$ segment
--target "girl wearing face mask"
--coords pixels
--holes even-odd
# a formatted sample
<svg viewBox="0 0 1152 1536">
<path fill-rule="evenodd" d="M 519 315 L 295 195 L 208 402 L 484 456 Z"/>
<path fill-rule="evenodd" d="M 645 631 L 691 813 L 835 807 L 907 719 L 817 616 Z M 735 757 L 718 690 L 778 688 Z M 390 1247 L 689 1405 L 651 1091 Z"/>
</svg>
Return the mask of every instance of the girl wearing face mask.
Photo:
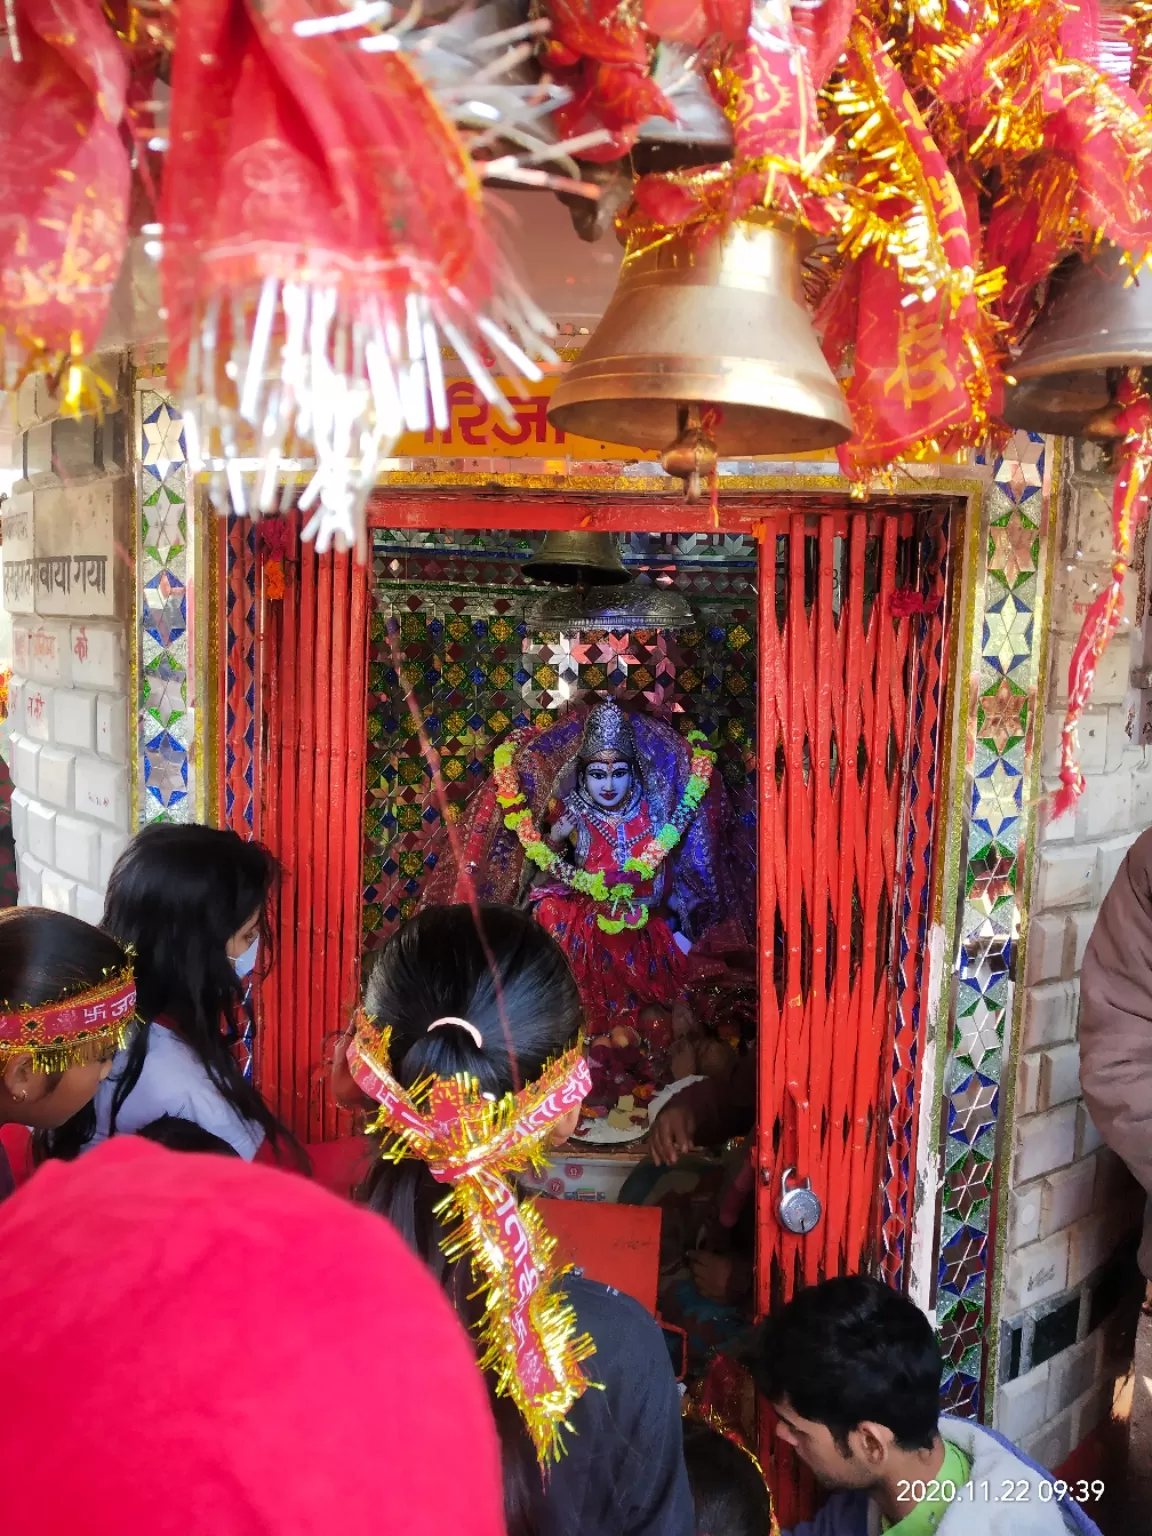
<svg viewBox="0 0 1152 1536">
<path fill-rule="evenodd" d="M 299 1150 L 241 1070 L 234 1053 L 243 1015 L 243 999 L 267 936 L 267 906 L 276 875 L 275 861 L 259 843 L 246 841 L 231 831 L 192 825 L 156 824 L 139 833 L 117 862 L 108 886 L 103 928 L 134 951 L 139 1015 L 146 1022 L 114 1062 L 112 1073 L 96 1093 L 92 1110 L 46 1138 L 50 1155 L 69 1156 L 118 1133 L 131 1133 L 165 1115 L 191 1121 L 226 1142 L 248 1161 L 257 1156 L 266 1140 Z"/>
</svg>

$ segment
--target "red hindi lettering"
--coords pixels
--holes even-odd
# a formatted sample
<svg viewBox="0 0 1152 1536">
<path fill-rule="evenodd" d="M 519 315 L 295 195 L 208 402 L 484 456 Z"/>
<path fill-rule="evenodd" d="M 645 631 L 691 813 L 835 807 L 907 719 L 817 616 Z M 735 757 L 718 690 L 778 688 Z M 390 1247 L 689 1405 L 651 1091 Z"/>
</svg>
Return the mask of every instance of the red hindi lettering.
<svg viewBox="0 0 1152 1536">
<path fill-rule="evenodd" d="M 470 382 L 456 381 L 446 387 L 452 436 L 457 429 L 463 441 L 469 446 L 483 448 L 489 446 L 488 427 L 491 408 L 488 402 L 478 397 L 478 392 Z M 462 415 L 459 407 L 474 407 L 471 415 Z"/>
<path fill-rule="evenodd" d="M 510 395 L 508 403 L 514 407 L 517 426 L 514 432 L 498 421 L 493 428 L 493 436 L 506 443 L 519 445 L 531 441 L 543 447 L 547 445 L 548 424 L 547 419 L 547 396 L 516 397 Z"/>
</svg>

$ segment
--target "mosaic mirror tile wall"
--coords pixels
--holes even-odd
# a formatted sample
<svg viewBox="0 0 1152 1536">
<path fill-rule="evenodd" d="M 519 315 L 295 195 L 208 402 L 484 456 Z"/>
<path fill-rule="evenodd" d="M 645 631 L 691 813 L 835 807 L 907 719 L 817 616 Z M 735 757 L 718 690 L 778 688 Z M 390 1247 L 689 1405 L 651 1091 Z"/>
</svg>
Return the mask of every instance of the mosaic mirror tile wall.
<svg viewBox="0 0 1152 1536">
<path fill-rule="evenodd" d="M 163 378 L 143 376 L 138 372 L 136 392 L 138 544 L 136 567 L 138 618 L 133 661 L 138 714 L 138 754 L 134 798 L 139 826 L 158 820 L 191 821 L 203 816 L 203 805 L 198 805 L 194 748 L 196 725 L 196 665 L 190 654 L 190 594 L 195 578 L 194 499 L 191 494 L 182 416 L 171 401 Z"/>
<path fill-rule="evenodd" d="M 1045 583 L 1053 536 L 1051 456 L 1042 437 L 1018 431 L 993 465 L 981 533 L 982 592 L 971 642 L 976 704 L 969 741 L 959 744 L 970 766 L 956 832 L 967 831 L 967 846 L 960 866 L 958 965 L 944 1067 L 941 1138 L 943 1158 L 934 1307 L 945 1357 L 944 1401 L 949 1412 L 972 1417 L 982 1412 L 987 1386 L 987 1346 L 995 1319 L 996 1297 L 988 1277 L 999 1265 L 992 1220 L 997 1182 L 1001 1179 L 1001 1220 L 1007 1194 L 1008 1132 L 1003 1093 L 1012 1042 L 1015 980 L 1022 975 L 1021 931 L 1027 912 L 1033 815 L 1038 792 L 1037 714 L 1046 609 Z"/>
<path fill-rule="evenodd" d="M 429 766 L 421 754 L 405 691 L 413 689 L 428 740 L 438 753 L 450 814 L 490 769 L 492 748 L 511 728 L 552 719 L 583 698 L 612 696 L 636 710 L 660 710 L 706 732 L 719 751 L 719 767 L 730 787 L 751 802 L 752 775 L 746 761 L 754 747 L 756 654 L 755 542 L 738 534 L 632 534 L 623 537 L 621 555 L 638 580 L 675 586 L 690 601 L 697 624 L 684 632 L 531 633 L 525 619 L 526 603 L 541 593 L 519 569 L 538 544 L 539 536 L 500 533 L 400 532 L 381 529 L 374 532 L 374 607 L 370 633 L 363 929 L 365 949 L 375 948 L 399 921 L 414 911 L 434 857 L 429 848 L 440 818 Z M 395 620 L 402 675 L 398 675 L 387 627 Z"/>
</svg>

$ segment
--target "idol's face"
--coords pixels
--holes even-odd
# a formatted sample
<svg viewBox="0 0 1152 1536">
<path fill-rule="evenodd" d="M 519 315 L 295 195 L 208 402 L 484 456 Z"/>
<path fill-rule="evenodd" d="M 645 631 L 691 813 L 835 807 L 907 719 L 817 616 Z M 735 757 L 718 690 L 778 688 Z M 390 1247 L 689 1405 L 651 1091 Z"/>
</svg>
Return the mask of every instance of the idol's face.
<svg viewBox="0 0 1152 1536">
<path fill-rule="evenodd" d="M 587 764 L 584 771 L 584 782 L 585 790 L 591 800 L 604 810 L 618 810 L 625 804 L 631 793 L 633 782 L 633 769 L 627 761 L 621 758 L 614 758 L 608 761 L 598 760 Z"/>
</svg>

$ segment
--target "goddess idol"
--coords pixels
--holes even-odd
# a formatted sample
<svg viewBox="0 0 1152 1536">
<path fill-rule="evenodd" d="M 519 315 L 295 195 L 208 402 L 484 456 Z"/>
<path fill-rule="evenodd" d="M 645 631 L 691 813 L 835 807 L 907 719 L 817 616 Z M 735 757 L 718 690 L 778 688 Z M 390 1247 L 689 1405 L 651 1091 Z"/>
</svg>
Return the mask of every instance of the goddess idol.
<svg viewBox="0 0 1152 1536">
<path fill-rule="evenodd" d="M 525 843 L 525 852 L 541 871 L 527 894 L 535 916 L 564 949 L 580 991 L 590 1034 L 609 1033 L 614 1025 L 634 1024 L 642 1008 L 654 1004 L 670 1011 L 685 994 L 689 972 L 686 957 L 691 945 L 666 894 L 674 899 L 664 860 L 675 844 L 654 821 L 632 722 L 619 705 L 610 701 L 595 706 L 588 717 L 573 768 L 574 788 L 550 808 L 556 813 L 545 835 L 549 851 L 541 857 L 534 840 Z M 714 758 L 697 745 L 683 807 L 685 825 L 695 813 L 709 786 Z"/>
<path fill-rule="evenodd" d="M 724 930 L 723 948 L 750 941 L 753 934 L 750 830 L 735 815 L 702 732 L 683 733 L 656 717 L 627 712 L 611 699 L 546 726 L 515 731 L 494 749 L 494 772 L 468 804 L 461 826 L 461 863 L 442 856 L 421 903 L 466 900 L 470 884 L 480 900 L 525 904 L 564 949 L 581 993 L 590 1037 L 609 1036 L 616 1048 L 643 1043 L 656 1059 L 668 1045 L 670 1016 L 694 977 L 715 968 L 699 958 L 710 936 Z M 666 1022 L 654 1032 L 643 1027 L 658 1011 Z"/>
</svg>

